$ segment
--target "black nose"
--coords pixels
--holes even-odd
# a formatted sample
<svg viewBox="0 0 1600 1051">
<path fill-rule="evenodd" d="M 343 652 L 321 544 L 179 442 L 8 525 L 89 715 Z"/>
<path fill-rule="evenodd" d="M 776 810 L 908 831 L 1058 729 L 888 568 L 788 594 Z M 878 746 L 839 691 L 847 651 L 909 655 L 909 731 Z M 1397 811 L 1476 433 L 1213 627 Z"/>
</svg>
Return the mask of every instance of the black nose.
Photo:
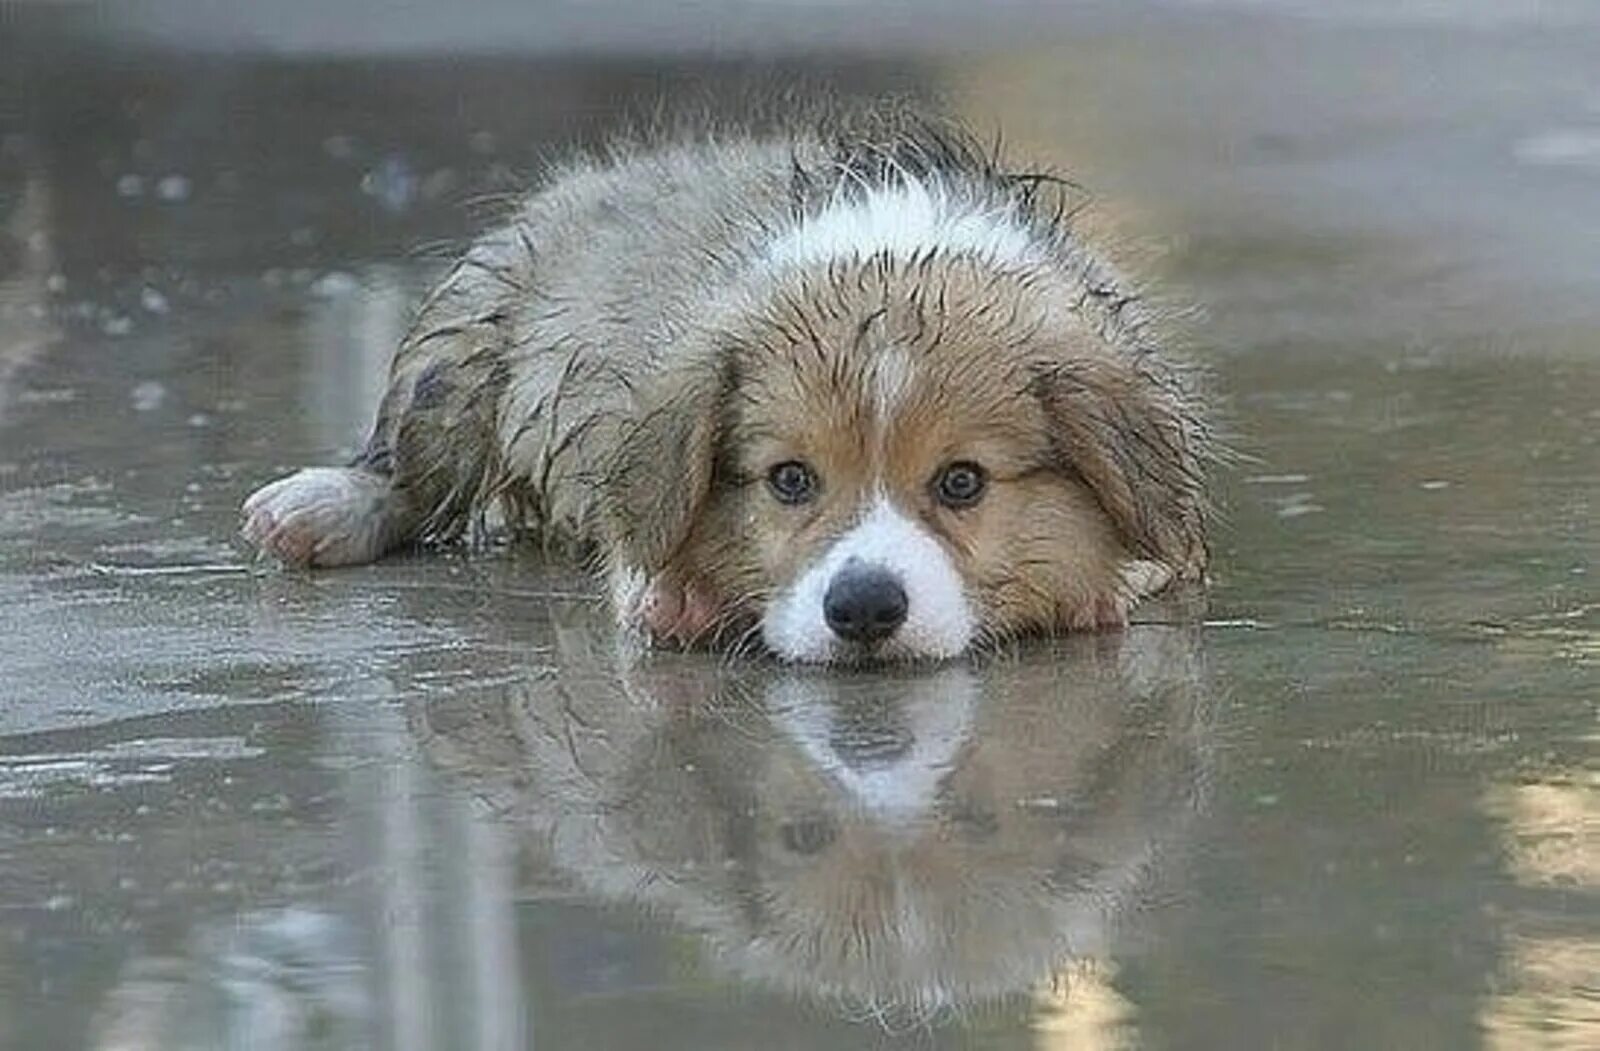
<svg viewBox="0 0 1600 1051">
<path fill-rule="evenodd" d="M 876 642 L 894 633 L 907 620 L 908 600 L 904 589 L 895 575 L 884 569 L 870 566 L 848 565 L 835 574 L 823 598 L 825 620 L 833 632 L 844 640 L 861 643 Z"/>
</svg>

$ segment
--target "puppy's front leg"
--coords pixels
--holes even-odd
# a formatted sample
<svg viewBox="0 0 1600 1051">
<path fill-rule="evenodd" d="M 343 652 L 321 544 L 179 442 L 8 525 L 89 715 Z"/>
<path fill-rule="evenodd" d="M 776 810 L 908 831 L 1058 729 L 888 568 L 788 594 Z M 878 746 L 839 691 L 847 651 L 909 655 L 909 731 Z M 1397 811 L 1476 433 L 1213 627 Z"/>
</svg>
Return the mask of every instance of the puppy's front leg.
<svg viewBox="0 0 1600 1051">
<path fill-rule="evenodd" d="M 391 549 L 416 540 L 449 540 L 459 536 L 493 489 L 499 462 L 497 419 L 505 378 L 505 278 L 470 255 L 430 297 L 396 355 L 375 426 L 363 452 L 347 467 L 309 467 L 262 487 L 244 501 L 241 534 L 265 552 L 291 565 L 332 566 L 370 562 Z"/>
</svg>

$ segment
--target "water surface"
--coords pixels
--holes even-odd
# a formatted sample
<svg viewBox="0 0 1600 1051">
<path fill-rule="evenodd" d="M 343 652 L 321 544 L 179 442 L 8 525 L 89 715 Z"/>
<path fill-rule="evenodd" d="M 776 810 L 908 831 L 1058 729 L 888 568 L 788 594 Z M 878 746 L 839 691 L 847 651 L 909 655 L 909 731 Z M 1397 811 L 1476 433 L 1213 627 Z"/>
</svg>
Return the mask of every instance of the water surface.
<svg viewBox="0 0 1600 1051">
<path fill-rule="evenodd" d="M 1593 20 L 1318 18 L 1145 4 L 1133 14 L 1041 20 L 1048 32 L 836 50 L 751 62 L 631 57 L 220 55 L 109 41 L 54 13 L 7 26 L 12 60 L 0 62 L 0 757 L 0 1048 L 715 1047 L 1573 1047 L 1600 1043 L 1599 549 L 1600 247 L 1588 219 L 1600 194 Z M 517 185 L 561 144 L 602 134 L 631 105 L 663 96 L 733 106 L 752 80 L 799 73 L 857 92 L 933 93 L 1094 190 L 1089 222 L 1125 263 L 1190 305 L 1192 352 L 1210 368 L 1241 458 L 1219 483 L 1225 509 L 1210 607 L 1191 617 L 1153 608 L 1126 635 L 1063 640 L 925 674 L 835 675 L 619 648 L 588 581 L 525 552 L 413 557 L 312 577 L 255 568 L 232 540 L 238 501 L 288 466 L 343 457 L 362 437 L 393 345 L 440 259 L 477 229 L 478 201 Z"/>
</svg>

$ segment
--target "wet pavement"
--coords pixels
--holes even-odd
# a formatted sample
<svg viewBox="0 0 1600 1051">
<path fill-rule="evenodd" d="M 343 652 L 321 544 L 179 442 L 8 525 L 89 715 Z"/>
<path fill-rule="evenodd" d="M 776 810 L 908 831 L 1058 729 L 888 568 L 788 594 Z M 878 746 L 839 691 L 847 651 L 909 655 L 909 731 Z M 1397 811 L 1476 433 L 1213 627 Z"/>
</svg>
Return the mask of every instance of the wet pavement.
<svg viewBox="0 0 1600 1051">
<path fill-rule="evenodd" d="M 1477 20 L 1325 18 L 1140 4 L 1129 14 L 1084 15 L 990 51 L 968 39 L 749 62 L 626 57 L 225 56 L 101 42 L 55 4 L 0 23 L 0 846 L 0 1048 L 697 1048 L 985 1047 L 1579 1048 L 1600 1044 L 1600 523 L 1600 244 L 1591 221 L 1600 197 L 1600 21 Z M 719 107 L 796 75 L 856 93 L 932 93 L 1095 191 L 1090 221 L 1129 265 L 1203 312 L 1188 325 L 1242 455 L 1223 480 L 1216 585 L 1202 613 L 1149 609 L 1126 635 L 1062 640 L 931 673 L 829 674 L 618 647 L 588 580 L 520 551 L 406 557 L 313 577 L 256 568 L 231 538 L 242 495 L 290 466 L 340 458 L 363 437 L 391 349 L 429 276 L 542 158 L 659 98 Z"/>
</svg>

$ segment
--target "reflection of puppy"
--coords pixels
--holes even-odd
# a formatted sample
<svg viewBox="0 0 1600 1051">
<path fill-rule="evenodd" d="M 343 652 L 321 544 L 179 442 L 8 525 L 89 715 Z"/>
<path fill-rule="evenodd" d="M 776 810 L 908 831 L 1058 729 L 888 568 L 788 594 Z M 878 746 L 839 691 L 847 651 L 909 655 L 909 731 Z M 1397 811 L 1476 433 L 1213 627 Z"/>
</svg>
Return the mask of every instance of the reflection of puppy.
<svg viewBox="0 0 1600 1051">
<path fill-rule="evenodd" d="M 368 561 L 413 539 L 452 539 L 491 507 L 520 525 L 595 547 L 610 572 L 618 614 L 657 636 L 682 640 L 755 631 L 778 656 L 805 661 L 952 656 L 976 641 L 1022 633 L 1122 625 L 1134 599 L 1174 578 L 1198 578 L 1205 565 L 1202 478 L 1207 429 L 1182 373 L 1158 354 L 1146 309 L 1064 224 L 1055 181 L 1009 169 L 955 129 L 895 112 L 762 136 L 726 134 L 626 148 L 566 166 L 503 227 L 480 240 L 426 303 L 397 360 L 368 448 L 349 468 L 309 468 L 257 491 L 245 504 L 245 535 L 289 563 L 333 565 Z"/>
<path fill-rule="evenodd" d="M 651 909 L 704 937 L 713 956 L 745 979 L 905 1018 L 919 1018 L 1029 990 L 1075 959 L 1100 953 L 1182 840 L 1203 793 L 1205 761 L 1196 664 L 1182 635 L 1169 629 L 1135 627 L 1126 636 L 1085 645 L 1062 660 L 951 670 L 929 677 L 829 677 L 736 670 L 706 697 L 703 664 L 650 662 L 614 681 L 573 666 L 504 706 L 432 707 L 418 728 L 428 754 L 496 807 L 534 853 L 589 894 Z"/>
</svg>

